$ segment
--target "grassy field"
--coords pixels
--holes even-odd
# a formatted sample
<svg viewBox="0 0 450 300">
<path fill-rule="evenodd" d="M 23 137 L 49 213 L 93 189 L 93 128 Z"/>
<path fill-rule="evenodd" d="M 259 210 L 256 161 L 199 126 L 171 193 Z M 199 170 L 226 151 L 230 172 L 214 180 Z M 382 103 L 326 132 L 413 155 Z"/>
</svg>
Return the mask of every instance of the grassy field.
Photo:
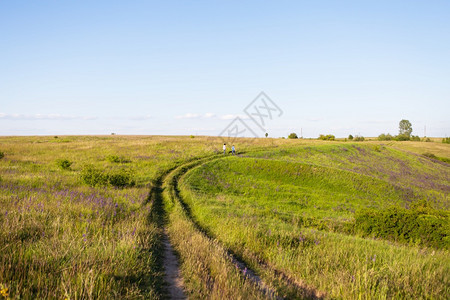
<svg viewBox="0 0 450 300">
<path fill-rule="evenodd" d="M 276 150 L 262 151 L 224 159 L 219 162 L 205 164 L 188 173 L 182 181 L 182 194 L 191 208 L 194 216 L 200 224 L 256 269 L 259 261 L 263 261 L 305 285 L 314 287 L 330 298 L 439 298 L 449 296 L 449 281 L 450 261 L 448 257 L 449 165 L 420 156 L 399 150 L 405 147 L 404 143 L 395 143 L 396 147 L 384 146 L 377 143 L 336 143 L 322 144 L 305 142 L 290 146 L 283 146 Z M 421 245 L 420 240 L 410 240 L 402 244 L 400 238 L 382 239 L 363 238 L 355 228 L 355 214 L 364 209 L 385 210 L 392 206 L 410 208 L 417 203 L 426 203 L 437 211 L 445 212 L 442 216 L 446 242 L 438 249 Z M 279 282 L 267 276 L 267 280 L 280 290 L 289 292 L 287 287 L 280 286 Z M 440 154 L 445 155 L 439 143 Z"/>
<path fill-rule="evenodd" d="M 184 291 L 191 298 L 257 299 L 278 296 L 289 298 L 317 297 L 330 298 L 427 298 L 445 299 L 450 295 L 449 216 L 450 164 L 422 155 L 429 152 L 440 158 L 450 158 L 450 145 L 434 142 L 332 142 L 312 140 L 243 139 L 236 142 L 239 156 L 217 155 L 222 140 L 202 137 L 97 136 L 66 136 L 62 137 L 0 137 L 0 151 L 5 155 L 0 160 L 0 297 L 78 299 L 91 298 L 158 299 L 167 297 L 167 285 L 163 277 L 162 238 L 165 231 L 179 257 Z M 257 274 L 273 294 L 266 292 L 251 281 L 230 259 L 231 253 Z M 394 218 L 397 223 L 387 229 L 375 221 L 387 218 L 386 225 Z"/>
<path fill-rule="evenodd" d="M 10 297 L 75 299 L 88 298 L 159 298 L 163 293 L 162 269 L 159 260 L 161 249 L 160 241 L 161 229 L 149 218 L 151 207 L 148 196 L 153 181 L 159 173 L 180 163 L 209 152 L 200 140 L 177 137 L 14 137 L 0 138 L 0 150 L 6 155 L 0 161 L 0 283 L 7 287 Z M 136 184 L 125 188 L 117 188 L 109 184 L 90 186 L 83 182 L 81 175 L 87 165 L 105 173 L 123 169 L 132 174 Z M 62 169 L 58 164 L 58 159 L 73 162 L 69 169 Z"/>
</svg>

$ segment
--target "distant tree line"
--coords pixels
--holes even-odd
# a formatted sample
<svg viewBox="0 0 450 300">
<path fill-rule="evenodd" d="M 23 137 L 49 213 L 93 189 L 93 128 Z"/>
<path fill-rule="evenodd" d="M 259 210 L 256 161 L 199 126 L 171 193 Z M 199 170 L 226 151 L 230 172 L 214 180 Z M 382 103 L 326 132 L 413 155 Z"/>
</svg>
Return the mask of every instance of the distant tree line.
<svg viewBox="0 0 450 300">
<path fill-rule="evenodd" d="M 383 133 L 378 136 L 378 141 L 422 141 L 418 135 L 412 135 L 413 130 L 412 125 L 410 121 L 403 118 L 399 123 L 399 135 L 392 135 L 388 132 L 387 134 Z M 363 141 L 365 140 L 364 136 L 358 135 L 353 136 L 351 133 L 345 140 L 356 141 Z M 318 138 L 320 140 L 333 141 L 335 140 L 335 136 L 331 134 L 323 135 L 325 134 L 320 134 Z M 298 139 L 298 135 L 295 133 L 290 133 L 288 136 L 289 139 Z M 442 140 L 442 143 L 450 144 L 450 137 L 447 137 Z M 431 142 L 431 139 L 425 137 L 423 141 Z M 266 137 L 268 135 L 266 132 Z"/>
<path fill-rule="evenodd" d="M 383 133 L 378 136 L 378 140 L 383 141 L 388 141 L 392 140 L 401 141 L 419 141 L 421 140 L 419 136 L 416 136 L 412 135 L 412 131 L 413 131 L 411 122 L 408 120 L 402 119 L 399 123 L 399 133 L 397 136 L 393 136 L 390 134 L 385 134 Z"/>
</svg>

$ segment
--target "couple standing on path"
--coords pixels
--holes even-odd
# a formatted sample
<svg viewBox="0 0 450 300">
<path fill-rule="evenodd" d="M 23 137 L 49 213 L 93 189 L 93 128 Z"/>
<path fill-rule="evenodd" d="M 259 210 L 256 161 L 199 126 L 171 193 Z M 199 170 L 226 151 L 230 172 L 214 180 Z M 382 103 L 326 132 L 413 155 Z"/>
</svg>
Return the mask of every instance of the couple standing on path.
<svg viewBox="0 0 450 300">
<path fill-rule="evenodd" d="M 226 145 L 224 142 L 223 147 L 223 152 L 225 156 L 226 153 Z M 232 155 L 236 154 L 235 153 L 235 147 L 233 144 L 232 149 Z"/>
</svg>

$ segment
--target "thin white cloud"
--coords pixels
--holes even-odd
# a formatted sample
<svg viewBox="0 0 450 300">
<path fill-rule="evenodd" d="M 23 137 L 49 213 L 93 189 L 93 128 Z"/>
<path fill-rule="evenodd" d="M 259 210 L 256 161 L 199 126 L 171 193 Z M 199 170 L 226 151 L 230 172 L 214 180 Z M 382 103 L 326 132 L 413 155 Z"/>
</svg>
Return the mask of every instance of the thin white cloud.
<svg viewBox="0 0 450 300">
<path fill-rule="evenodd" d="M 203 116 L 206 118 L 212 118 L 217 116 L 213 113 L 207 113 Z"/>
<path fill-rule="evenodd" d="M 177 119 L 197 119 L 201 117 L 201 115 L 197 114 L 190 113 L 186 113 L 186 114 L 179 116 L 174 117 Z"/>
<path fill-rule="evenodd" d="M 13 120 L 93 120 L 97 119 L 97 117 L 89 116 L 72 116 L 57 114 L 14 114 L 0 113 L 0 119 Z"/>
<path fill-rule="evenodd" d="M 228 114 L 226 115 L 224 115 L 220 116 L 220 119 L 225 120 L 231 120 L 237 117 L 236 115 Z"/>
<path fill-rule="evenodd" d="M 202 114 L 191 113 L 187 113 L 183 115 L 177 116 L 174 118 L 179 119 L 198 119 L 207 118 L 205 119 L 215 118 L 216 116 L 216 114 L 209 112 L 208 113 Z"/>
</svg>

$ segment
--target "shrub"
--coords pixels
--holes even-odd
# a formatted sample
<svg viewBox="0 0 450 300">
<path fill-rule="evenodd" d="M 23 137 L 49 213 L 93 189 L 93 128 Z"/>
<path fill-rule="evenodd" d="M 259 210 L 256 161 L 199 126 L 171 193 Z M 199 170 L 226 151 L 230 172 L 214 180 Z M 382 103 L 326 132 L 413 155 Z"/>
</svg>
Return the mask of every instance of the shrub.
<svg viewBox="0 0 450 300">
<path fill-rule="evenodd" d="M 73 163 L 66 159 L 60 159 L 56 161 L 57 167 L 58 165 L 61 169 L 68 170 L 69 170 L 72 164 Z"/>
<path fill-rule="evenodd" d="M 362 136 L 357 135 L 354 137 L 354 141 L 363 141 L 366 139 Z"/>
<path fill-rule="evenodd" d="M 116 187 L 123 188 L 129 186 L 134 186 L 136 182 L 132 179 L 132 175 L 131 172 L 124 169 L 120 169 L 112 172 L 107 175 L 107 179 L 109 184 Z"/>
<path fill-rule="evenodd" d="M 97 186 L 101 186 L 110 185 L 116 187 L 123 188 L 129 186 L 134 186 L 135 182 L 133 179 L 132 172 L 124 169 L 112 170 L 107 172 L 97 169 L 91 165 L 87 165 L 82 169 L 81 176 L 82 181 L 86 184 L 93 187 Z"/>
<path fill-rule="evenodd" d="M 353 135 L 350 134 L 348 137 L 348 140 L 353 140 L 354 136 L 353 138 Z"/>
<path fill-rule="evenodd" d="M 418 136 L 416 136 L 412 135 L 410 139 L 412 141 L 421 141 L 420 137 Z"/>
<path fill-rule="evenodd" d="M 450 244 L 449 235 L 449 212 L 435 210 L 425 205 L 418 204 L 411 209 L 407 209 L 398 207 L 393 207 L 383 210 L 365 209 L 357 212 L 355 216 L 355 228 L 356 232 L 365 236 L 369 236 L 391 240 L 406 243 L 417 244 L 439 248 L 449 248 Z"/>
<path fill-rule="evenodd" d="M 427 152 L 422 154 L 424 155 L 422 156 L 425 156 L 429 158 L 436 159 L 437 159 L 436 155 L 435 155 L 431 153 Z"/>
<path fill-rule="evenodd" d="M 110 155 L 105 158 L 110 162 L 115 163 L 129 163 L 132 161 L 124 157 L 115 155 Z"/>
<path fill-rule="evenodd" d="M 446 163 L 450 163 L 450 159 L 448 158 L 443 157 L 439 157 L 431 153 L 427 152 L 422 154 L 424 155 L 423 156 L 436 160 L 439 160 Z"/>
<path fill-rule="evenodd" d="M 427 142 L 431 142 L 433 141 L 429 138 L 427 138 L 423 141 Z"/>
<path fill-rule="evenodd" d="M 298 139 L 298 137 L 296 133 L 290 133 L 288 136 L 289 139 Z"/>
<path fill-rule="evenodd" d="M 390 141 L 394 139 L 394 137 L 388 133 L 389 134 L 383 134 L 385 133 L 381 134 L 378 136 L 378 140 L 381 141 Z"/>
<path fill-rule="evenodd" d="M 319 137 L 320 140 L 328 140 L 333 141 L 335 140 L 335 136 L 330 134 L 326 135 L 321 134 Z"/>
<path fill-rule="evenodd" d="M 443 143 L 450 144 L 450 137 L 447 137 L 443 139 L 442 142 Z"/>
<path fill-rule="evenodd" d="M 92 187 L 106 185 L 108 182 L 108 176 L 103 173 L 102 171 L 95 168 L 91 165 L 84 166 L 81 172 L 81 178 L 84 183 Z"/>
<path fill-rule="evenodd" d="M 404 134 L 400 134 L 396 136 L 395 139 L 395 140 L 400 141 L 408 141 L 410 140 L 410 136 Z"/>
<path fill-rule="evenodd" d="M 0 159 L 1 159 L 5 156 L 4 153 L 5 152 L 0 151 Z"/>
<path fill-rule="evenodd" d="M 449 158 L 439 157 L 438 158 L 438 159 L 446 163 L 449 163 L 450 165 L 450 159 Z"/>
</svg>

